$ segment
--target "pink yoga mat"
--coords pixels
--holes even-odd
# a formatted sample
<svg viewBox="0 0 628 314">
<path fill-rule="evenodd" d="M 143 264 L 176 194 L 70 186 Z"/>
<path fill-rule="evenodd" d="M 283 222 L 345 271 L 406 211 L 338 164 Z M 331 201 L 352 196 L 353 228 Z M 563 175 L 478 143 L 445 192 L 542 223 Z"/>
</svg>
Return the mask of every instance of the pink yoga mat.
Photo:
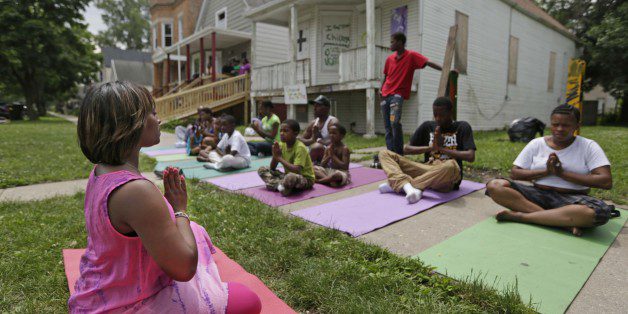
<svg viewBox="0 0 628 314">
<path fill-rule="evenodd" d="M 236 191 L 265 185 L 259 176 L 256 171 L 252 171 L 225 176 L 205 179 L 200 181 L 215 185 L 223 189 L 231 191 Z M 361 164 L 351 163 L 349 167 L 351 169 L 359 168 L 363 167 Z"/>
<path fill-rule="evenodd" d="M 277 192 L 267 190 L 265 186 L 249 188 L 241 191 L 241 193 L 245 194 L 271 206 L 276 207 L 321 196 L 347 190 L 364 185 L 386 179 L 386 175 L 383 170 L 363 167 L 350 170 L 352 183 L 343 187 L 335 188 L 319 184 L 315 184 L 313 189 L 289 196 L 285 197 Z"/>
<path fill-rule="evenodd" d="M 169 149 L 155 150 L 142 152 L 145 154 L 151 157 L 165 155 L 183 154 L 187 153 L 185 148 L 175 148 L 171 149 Z"/>
<path fill-rule="evenodd" d="M 252 290 L 260 297 L 262 304 L 262 313 L 297 313 L 275 295 L 259 278 L 247 272 L 238 264 L 223 253 L 220 249 L 216 248 L 217 252 L 213 257 L 218 267 L 221 278 L 223 282 L 237 282 L 246 286 Z M 63 257 L 66 277 L 67 277 L 70 294 L 74 294 L 74 285 L 79 276 L 79 268 L 80 258 L 86 249 L 63 249 Z"/>
<path fill-rule="evenodd" d="M 429 190 L 423 191 L 423 198 L 417 203 L 409 205 L 403 194 L 389 193 L 381 194 L 378 190 L 312 207 L 292 212 L 291 214 L 320 225 L 345 232 L 355 237 L 365 234 L 405 218 L 409 217 L 440 204 L 447 202 L 484 188 L 485 184 L 463 180 L 459 190 L 446 193 L 440 193 Z"/>
</svg>

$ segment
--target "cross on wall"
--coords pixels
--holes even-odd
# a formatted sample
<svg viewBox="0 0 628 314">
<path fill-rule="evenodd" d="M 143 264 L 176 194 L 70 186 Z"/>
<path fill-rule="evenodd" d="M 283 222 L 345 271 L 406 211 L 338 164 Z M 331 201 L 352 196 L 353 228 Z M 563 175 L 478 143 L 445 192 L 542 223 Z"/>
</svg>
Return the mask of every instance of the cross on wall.
<svg viewBox="0 0 628 314">
<path fill-rule="evenodd" d="M 302 44 L 306 42 L 308 40 L 304 37 L 303 36 L 303 30 L 299 30 L 299 39 L 298 37 L 297 42 L 299 45 L 299 52 L 302 52 Z"/>
</svg>

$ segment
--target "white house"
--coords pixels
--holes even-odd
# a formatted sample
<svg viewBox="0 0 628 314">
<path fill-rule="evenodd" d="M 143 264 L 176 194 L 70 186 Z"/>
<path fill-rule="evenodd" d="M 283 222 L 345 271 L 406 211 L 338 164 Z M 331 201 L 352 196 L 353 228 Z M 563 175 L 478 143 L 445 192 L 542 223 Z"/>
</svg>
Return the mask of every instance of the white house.
<svg viewBox="0 0 628 314">
<path fill-rule="evenodd" d="M 568 60 L 576 54 L 574 36 L 563 26 L 529 0 L 339 0 L 335 1 L 315 0 L 244 0 L 248 8 L 244 13 L 252 22 L 252 99 L 269 98 L 281 103 L 284 85 L 305 84 L 310 98 L 322 93 L 331 98 L 333 103 L 332 114 L 338 116 L 341 122 L 355 131 L 369 135 L 384 132 L 377 93 L 381 85 L 382 71 L 386 56 L 390 53 L 388 47 L 392 28 L 405 30 L 408 49 L 416 50 L 440 65 L 443 61 L 449 28 L 453 25 L 458 24 L 457 48 L 454 65 L 461 73 L 458 82 L 458 119 L 467 121 L 476 129 L 498 129 L 518 117 L 533 116 L 547 122 L 552 108 L 564 100 Z M 419 123 L 432 118 L 431 105 L 437 94 L 440 72 L 427 68 L 415 73 L 412 96 L 404 103 L 402 123 L 406 132 L 412 132 Z M 268 34 L 259 27 L 262 23 L 276 25 L 278 35 L 289 32 L 291 41 L 287 56 L 280 62 L 270 63 L 268 59 L 269 54 L 279 58 L 286 52 L 282 45 L 268 47 Z M 287 115 L 303 122 L 312 118 L 313 112 L 307 105 L 290 105 Z"/>
</svg>

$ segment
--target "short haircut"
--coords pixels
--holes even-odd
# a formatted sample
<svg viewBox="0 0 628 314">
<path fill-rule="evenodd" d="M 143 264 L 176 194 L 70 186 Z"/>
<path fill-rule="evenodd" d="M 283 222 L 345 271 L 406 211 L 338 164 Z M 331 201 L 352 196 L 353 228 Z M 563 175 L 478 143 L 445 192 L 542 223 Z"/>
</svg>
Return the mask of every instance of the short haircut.
<svg viewBox="0 0 628 314">
<path fill-rule="evenodd" d="M 220 120 L 228 124 L 236 124 L 236 122 L 235 118 L 231 115 L 225 114 L 227 115 L 223 115 L 220 119 L 222 119 Z"/>
<path fill-rule="evenodd" d="M 198 111 L 211 115 L 213 113 L 211 109 L 212 108 L 206 107 L 200 107 L 199 106 Z"/>
<path fill-rule="evenodd" d="M 335 123 L 337 124 L 333 124 L 330 126 L 336 127 L 341 135 L 345 136 L 347 132 L 345 127 L 339 123 Z"/>
<path fill-rule="evenodd" d="M 272 108 L 270 109 L 274 108 L 274 103 L 273 105 L 272 101 L 267 100 L 262 102 L 262 107 L 267 108 Z"/>
<path fill-rule="evenodd" d="M 450 97 L 441 96 L 443 97 L 439 97 L 434 101 L 433 106 L 438 107 L 443 107 L 447 109 L 447 110 L 451 112 L 453 109 L 453 104 L 449 98 Z"/>
<path fill-rule="evenodd" d="M 288 119 L 284 121 L 283 124 L 285 124 L 293 131 L 298 134 L 300 131 L 300 126 L 298 122 L 296 120 L 292 119 Z"/>
<path fill-rule="evenodd" d="M 580 113 L 579 109 L 571 105 L 567 104 L 561 104 L 553 109 L 551 116 L 555 114 L 560 114 L 573 115 L 576 120 L 577 123 L 581 122 L 580 121 Z"/>
<path fill-rule="evenodd" d="M 81 105 L 77 124 L 78 142 L 83 153 L 93 164 L 102 163 L 113 165 L 121 165 L 128 159 L 133 150 L 137 148 L 147 118 L 155 108 L 155 103 L 149 91 L 145 88 L 127 81 L 117 81 L 94 85 L 89 87 Z"/>
<path fill-rule="evenodd" d="M 406 41 L 406 35 L 404 33 L 400 32 L 397 32 L 391 35 L 391 36 L 394 40 L 402 42 L 405 47 Z"/>
</svg>

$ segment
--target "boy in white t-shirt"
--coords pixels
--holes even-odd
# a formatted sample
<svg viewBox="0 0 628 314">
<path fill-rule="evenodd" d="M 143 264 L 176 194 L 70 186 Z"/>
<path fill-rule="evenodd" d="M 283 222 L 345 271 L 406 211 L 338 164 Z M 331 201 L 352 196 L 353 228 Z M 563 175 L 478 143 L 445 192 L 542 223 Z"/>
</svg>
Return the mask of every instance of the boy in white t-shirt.
<svg viewBox="0 0 628 314">
<path fill-rule="evenodd" d="M 219 170 L 249 168 L 251 155 L 245 139 L 239 131 L 235 130 L 235 118 L 230 115 L 226 115 L 221 118 L 223 135 L 220 141 L 217 145 L 215 149 L 208 153 L 208 158 L 211 162 L 203 166 L 206 168 Z"/>
<path fill-rule="evenodd" d="M 608 205 L 601 200 L 587 195 L 591 188 L 611 189 L 612 185 L 610 163 L 601 147 L 595 141 L 579 136 L 575 136 L 574 132 L 579 129 L 580 113 L 575 107 L 568 105 L 560 105 L 554 109 L 551 115 L 551 135 L 535 139 L 528 144 L 514 161 L 510 176 L 513 180 L 533 181 L 533 186 L 524 185 L 508 179 L 494 179 L 487 184 L 487 194 L 497 203 L 509 209 L 498 213 L 496 219 L 502 221 L 512 221 L 567 228 L 575 235 L 579 236 L 582 232 L 581 228 L 598 226 L 607 223 L 610 218 L 619 215 L 612 205 Z"/>
</svg>

